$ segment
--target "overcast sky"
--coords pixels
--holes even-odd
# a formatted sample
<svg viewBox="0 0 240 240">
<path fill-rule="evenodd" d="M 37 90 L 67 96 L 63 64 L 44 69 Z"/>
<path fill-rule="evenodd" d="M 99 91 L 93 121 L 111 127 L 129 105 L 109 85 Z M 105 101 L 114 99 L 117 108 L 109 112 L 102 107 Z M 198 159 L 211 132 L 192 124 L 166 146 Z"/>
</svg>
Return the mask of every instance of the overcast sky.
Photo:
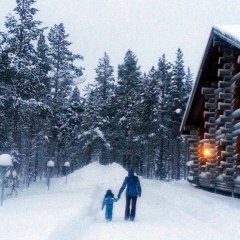
<svg viewBox="0 0 240 240">
<path fill-rule="evenodd" d="M 113 65 L 116 74 L 118 65 L 123 63 L 125 53 L 130 49 L 135 53 L 138 59 L 138 63 L 141 67 L 142 72 L 148 72 L 152 66 L 157 66 L 158 58 L 165 54 L 168 61 L 173 62 L 175 61 L 177 49 L 180 47 L 184 55 L 185 68 L 189 66 L 195 78 L 200 64 L 212 26 L 216 25 L 233 24 L 240 24 L 240 0 L 38 0 L 34 5 L 39 11 L 35 17 L 43 22 L 42 26 L 46 26 L 51 27 L 55 24 L 63 23 L 65 27 L 66 33 L 70 34 L 69 39 L 72 42 L 71 49 L 74 53 L 80 53 L 85 59 L 80 65 L 85 67 L 84 76 L 88 81 L 92 81 L 96 75 L 94 70 L 97 66 L 99 59 L 102 58 L 105 51 L 109 55 L 111 65 Z M 16 4 L 16 0 L 0 0 L 1 5 L 0 12 L 0 31 L 4 30 L 5 17 L 12 12 Z"/>
</svg>

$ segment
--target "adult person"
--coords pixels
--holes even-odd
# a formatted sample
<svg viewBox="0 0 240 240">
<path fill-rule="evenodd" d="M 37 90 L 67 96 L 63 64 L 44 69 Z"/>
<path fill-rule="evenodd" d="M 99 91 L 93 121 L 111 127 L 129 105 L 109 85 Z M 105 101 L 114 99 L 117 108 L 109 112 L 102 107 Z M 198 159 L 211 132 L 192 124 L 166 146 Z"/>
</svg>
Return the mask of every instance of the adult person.
<svg viewBox="0 0 240 240">
<path fill-rule="evenodd" d="M 128 172 L 128 176 L 126 177 L 125 178 L 123 183 L 120 189 L 118 194 L 118 198 L 120 198 L 122 193 L 126 187 L 126 199 L 125 216 L 125 220 L 129 220 L 134 221 L 136 212 L 136 208 L 137 198 L 138 196 L 141 197 L 141 187 L 140 182 L 138 177 L 134 175 L 134 173 L 133 169 L 130 169 Z M 130 209 L 131 207 L 131 211 Z"/>
</svg>

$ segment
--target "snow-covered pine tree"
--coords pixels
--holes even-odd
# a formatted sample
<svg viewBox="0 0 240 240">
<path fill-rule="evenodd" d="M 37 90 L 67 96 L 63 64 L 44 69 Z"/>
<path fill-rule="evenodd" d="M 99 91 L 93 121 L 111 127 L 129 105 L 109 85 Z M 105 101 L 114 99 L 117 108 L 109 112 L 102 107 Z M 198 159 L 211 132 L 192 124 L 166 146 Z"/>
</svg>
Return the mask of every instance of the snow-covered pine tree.
<svg viewBox="0 0 240 240">
<path fill-rule="evenodd" d="M 171 81 L 173 64 L 169 62 L 167 62 L 165 55 L 164 53 L 159 59 L 158 63 L 157 76 L 158 82 L 157 84 L 159 88 L 159 110 L 158 114 L 159 134 L 158 138 L 159 146 L 159 151 L 157 165 L 158 165 L 157 176 L 160 179 L 164 179 L 167 177 L 168 173 L 170 158 L 171 158 L 168 151 L 167 151 L 169 144 L 168 145 L 169 139 L 169 129 L 167 128 L 168 116 L 167 118 L 168 114 L 169 108 L 168 110 L 169 94 L 169 89 Z"/>
<path fill-rule="evenodd" d="M 72 94 L 69 99 L 68 106 L 66 112 L 66 117 L 65 126 L 64 128 L 68 131 L 64 131 L 68 133 L 69 133 L 68 138 L 66 138 L 65 143 L 62 148 L 62 152 L 63 156 L 65 153 L 65 161 L 67 161 L 71 162 L 71 166 L 72 170 L 78 169 L 79 168 L 85 165 L 84 159 L 84 155 L 78 137 L 79 134 L 82 130 L 82 119 L 83 117 L 85 100 L 80 96 L 80 93 L 78 87 L 76 86 L 73 91 Z"/>
<path fill-rule="evenodd" d="M 34 46 L 39 35 L 43 31 L 40 27 L 41 22 L 33 19 L 38 10 L 31 6 L 37 1 L 33 0 L 16 0 L 17 6 L 14 10 L 15 15 L 11 15 L 6 18 L 5 25 L 7 29 L 7 33 L 2 34 L 4 41 L 3 40 L 5 52 L 6 50 L 10 58 L 10 62 L 11 67 L 15 70 L 12 76 L 12 84 L 17 96 L 23 99 L 27 99 L 34 98 L 35 94 L 36 84 L 37 83 L 35 75 L 35 64 L 37 61 L 36 50 Z"/>
<path fill-rule="evenodd" d="M 103 58 L 99 60 L 99 62 L 97 68 L 95 69 L 96 73 L 95 82 L 95 97 L 97 101 L 95 101 L 96 105 L 96 113 L 98 117 L 98 125 L 105 137 L 105 139 L 110 139 L 111 137 L 111 129 L 110 120 L 111 122 L 109 111 L 110 103 L 114 88 L 114 82 L 115 80 L 113 75 L 114 71 L 113 67 L 110 65 L 110 61 L 109 57 L 105 51 Z M 100 145 L 99 154 L 99 159 L 101 163 L 105 164 L 109 162 L 109 144 L 106 145 L 106 142 L 102 141 Z"/>
<path fill-rule="evenodd" d="M 136 55 L 130 50 L 128 50 L 124 58 L 124 63 L 118 66 L 118 78 L 116 90 L 115 103 L 115 109 L 116 109 L 114 122 L 117 124 L 117 131 L 115 132 L 119 141 L 119 145 L 122 149 L 121 155 L 123 160 L 123 164 L 126 168 L 133 167 L 137 167 L 138 156 L 136 156 L 135 147 L 135 143 L 137 139 L 137 131 L 140 125 L 138 116 L 137 111 L 137 106 L 139 106 L 141 99 L 140 92 L 141 84 L 141 77 L 140 66 L 138 66 L 138 61 Z"/>
<path fill-rule="evenodd" d="M 9 68 L 12 72 L 8 76 L 8 88 L 9 92 L 8 99 L 12 100 L 7 102 L 9 103 L 9 111 L 8 112 L 11 119 L 9 122 L 11 125 L 11 131 L 8 132 L 12 139 L 9 144 L 11 148 L 18 151 L 22 156 L 24 153 L 24 144 L 29 141 L 31 141 L 25 133 L 29 122 L 25 121 L 28 119 L 28 113 L 31 112 L 35 113 L 35 108 L 39 108 L 35 102 L 36 96 L 41 84 L 36 75 L 36 64 L 38 59 L 35 48 L 39 34 L 44 30 L 40 28 L 41 21 L 34 20 L 37 9 L 31 6 L 37 1 L 31 0 L 17 0 L 13 15 L 9 15 L 6 20 L 5 24 L 7 31 L 6 33 L 1 33 L 2 42 L 1 43 L 4 54 L 7 54 L 7 58 L 9 63 Z M 24 158 L 22 171 L 28 165 L 29 159 Z M 32 130 L 35 131 L 35 126 L 31 125 Z M 30 109 L 29 112 L 26 109 Z"/>
<path fill-rule="evenodd" d="M 141 104 L 139 104 L 137 109 L 138 115 L 140 121 L 140 125 L 138 130 L 140 146 L 139 150 L 141 151 L 141 164 L 140 168 L 144 173 L 148 177 L 155 177 L 156 171 L 157 169 L 155 164 L 157 164 L 157 153 L 156 149 L 158 148 L 158 141 L 159 121 L 158 117 L 159 105 L 159 89 L 157 76 L 157 72 L 153 66 L 148 75 L 143 78 L 143 86 L 140 93 L 141 95 Z"/>
<path fill-rule="evenodd" d="M 71 44 L 68 40 L 69 35 L 65 33 L 64 25 L 61 22 L 59 25 L 55 25 L 51 28 L 48 36 L 49 44 L 50 44 L 49 51 L 50 63 L 51 69 L 50 73 L 51 77 L 51 84 L 52 102 L 51 109 L 52 107 L 51 128 L 51 134 L 50 138 L 51 142 L 50 153 L 50 157 L 55 158 L 58 171 L 59 174 L 60 170 L 59 147 L 59 142 L 64 140 L 59 138 L 60 131 L 63 131 L 64 126 L 63 122 L 64 112 L 65 105 L 66 107 L 67 98 L 70 94 L 72 90 L 72 86 L 75 80 L 79 79 L 82 75 L 83 68 L 75 66 L 75 61 L 84 59 L 78 54 L 74 54 L 68 49 Z"/>
<path fill-rule="evenodd" d="M 170 139 L 170 145 L 169 154 L 172 158 L 171 163 L 171 178 L 179 180 L 180 178 L 180 163 L 181 159 L 180 152 L 181 143 L 182 143 L 179 130 L 183 114 L 185 108 L 184 97 L 184 90 L 185 74 L 183 56 L 181 49 L 177 49 L 177 55 L 175 63 L 173 67 L 173 72 L 169 89 L 169 97 L 168 106 L 169 110 L 168 117 L 169 117 L 168 122 L 168 126 Z"/>
</svg>

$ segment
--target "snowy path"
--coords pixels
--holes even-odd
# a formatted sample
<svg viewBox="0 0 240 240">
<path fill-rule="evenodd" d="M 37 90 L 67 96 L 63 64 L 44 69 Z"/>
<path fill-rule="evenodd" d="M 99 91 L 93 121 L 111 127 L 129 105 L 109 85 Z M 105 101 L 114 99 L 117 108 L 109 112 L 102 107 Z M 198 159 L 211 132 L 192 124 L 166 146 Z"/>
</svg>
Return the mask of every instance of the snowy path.
<svg viewBox="0 0 240 240">
<path fill-rule="evenodd" d="M 141 179 L 143 192 L 142 197 L 138 198 L 136 218 L 135 222 L 124 221 L 125 194 L 114 206 L 113 221 L 109 223 L 105 223 L 104 213 L 101 209 L 101 201 L 106 191 L 109 187 L 116 195 L 127 172 L 116 164 L 104 166 L 94 163 L 70 175 L 68 179 L 68 184 L 65 184 L 65 179 L 53 179 L 49 192 L 44 182 L 34 183 L 30 188 L 20 193 L 18 198 L 4 201 L 4 205 L 0 210 L 1 221 L 0 226 L 0 240 L 9 240 L 15 238 L 19 240 L 123 240 L 143 240 L 147 239 L 154 240 L 222 240 L 237 240 L 240 236 L 240 200 L 193 188 L 190 184 L 184 181 L 170 183 Z M 39 185 L 36 189 L 34 185 Z"/>
</svg>

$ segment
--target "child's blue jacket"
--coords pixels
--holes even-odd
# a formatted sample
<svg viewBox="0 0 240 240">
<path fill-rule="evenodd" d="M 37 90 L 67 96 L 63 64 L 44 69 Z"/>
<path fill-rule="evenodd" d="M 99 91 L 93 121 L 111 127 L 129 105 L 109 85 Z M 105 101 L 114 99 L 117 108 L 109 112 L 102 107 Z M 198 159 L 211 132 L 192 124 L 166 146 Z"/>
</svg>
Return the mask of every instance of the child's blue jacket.
<svg viewBox="0 0 240 240">
<path fill-rule="evenodd" d="M 102 209 L 103 209 L 105 205 L 113 205 L 113 203 L 118 201 L 120 199 L 118 198 L 114 198 L 114 195 L 110 194 L 112 195 L 105 195 L 105 196 L 102 203 Z"/>
</svg>

